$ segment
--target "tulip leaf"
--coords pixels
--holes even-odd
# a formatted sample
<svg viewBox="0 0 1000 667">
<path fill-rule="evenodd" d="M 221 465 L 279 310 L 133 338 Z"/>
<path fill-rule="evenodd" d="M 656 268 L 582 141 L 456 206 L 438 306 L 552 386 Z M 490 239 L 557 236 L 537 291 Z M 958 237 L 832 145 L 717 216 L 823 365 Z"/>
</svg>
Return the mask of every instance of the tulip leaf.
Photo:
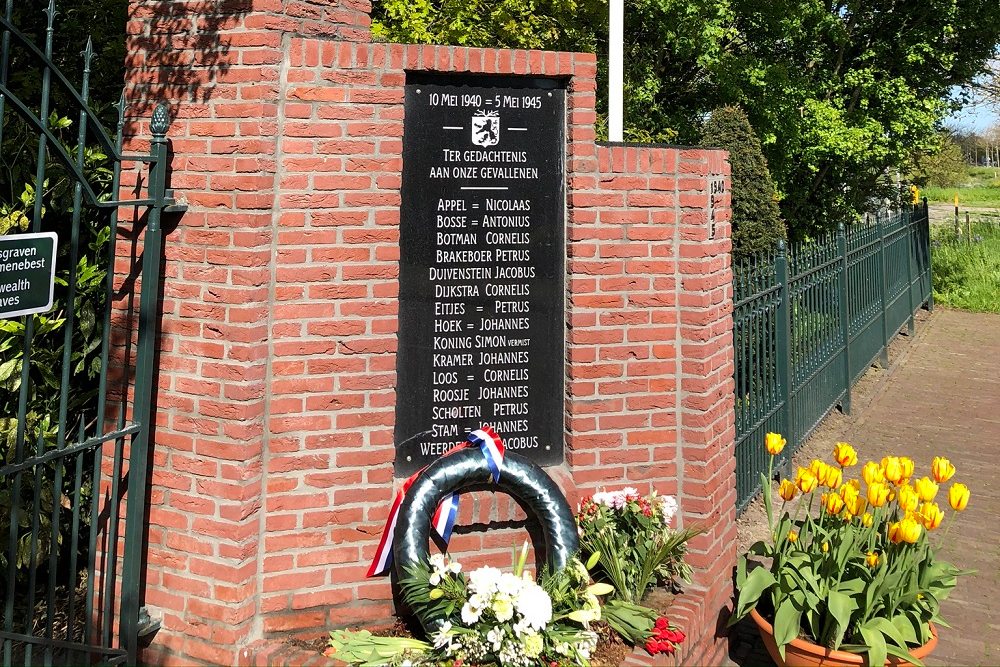
<svg viewBox="0 0 1000 667">
<path fill-rule="evenodd" d="M 777 645 L 780 654 L 783 660 L 785 657 L 785 646 L 798 636 L 800 627 L 801 617 L 801 611 L 793 602 L 789 597 L 778 606 L 775 616 L 774 627 L 774 640 Z"/>
<path fill-rule="evenodd" d="M 898 614 L 892 618 L 892 623 L 899 632 L 900 635 L 908 644 L 917 645 L 924 643 L 920 640 L 919 633 L 919 623 L 914 623 L 914 618 L 909 614 Z"/>
<path fill-rule="evenodd" d="M 830 590 L 827 600 L 827 606 L 829 614 L 826 637 L 833 640 L 829 645 L 836 650 L 842 642 L 845 633 L 849 626 L 852 613 L 856 607 L 856 602 L 850 597 L 845 594 L 835 590 Z M 834 625 L 830 626 L 831 621 Z M 876 665 L 881 663 L 875 662 Z"/>
<path fill-rule="evenodd" d="M 772 573 L 763 567 L 759 567 L 748 574 L 746 580 L 740 589 L 736 612 L 730 620 L 730 624 L 734 624 L 748 613 L 757 603 L 763 593 L 777 583 Z"/>
<path fill-rule="evenodd" d="M 897 647 L 890 645 L 886 645 L 886 649 L 887 653 L 902 659 L 916 667 L 924 667 L 923 662 L 914 656 L 907 650 L 900 649 Z"/>
<path fill-rule="evenodd" d="M 905 639 L 897 627 L 887 619 L 883 617 L 877 617 L 870 620 L 869 624 L 891 640 L 899 647 L 905 651 L 907 648 L 907 644 Z"/>
<path fill-rule="evenodd" d="M 868 647 L 868 665 L 882 665 L 886 662 L 887 650 L 884 635 L 879 631 L 865 625 L 860 627 L 861 635 Z"/>
</svg>

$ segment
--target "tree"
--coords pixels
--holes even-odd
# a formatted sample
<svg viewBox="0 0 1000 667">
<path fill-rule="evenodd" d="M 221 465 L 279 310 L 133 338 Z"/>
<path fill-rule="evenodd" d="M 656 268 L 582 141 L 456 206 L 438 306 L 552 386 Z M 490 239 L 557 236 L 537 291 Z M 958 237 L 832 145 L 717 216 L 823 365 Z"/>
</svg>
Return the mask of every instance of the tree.
<svg viewBox="0 0 1000 667">
<path fill-rule="evenodd" d="M 983 73 L 1000 40 L 1000 4 L 993 0 L 826 0 L 630 0 L 625 9 L 626 136 L 631 139 L 692 143 L 699 138 L 705 113 L 725 103 L 743 106 L 760 138 L 781 197 L 781 209 L 791 231 L 799 237 L 832 227 L 873 206 L 894 190 L 895 173 L 908 171 L 912 155 L 932 149 L 941 120 L 957 103 L 951 91 Z M 598 110 L 606 109 L 606 3 L 599 0 L 547 0 L 532 6 L 528 0 L 502 0 L 495 12 L 482 0 L 465 5 L 459 0 L 375 0 L 376 34 L 396 40 L 502 46 L 596 49 L 599 56 Z"/>
<path fill-rule="evenodd" d="M 934 150 L 926 154 L 920 154 L 914 158 L 914 169 L 910 175 L 911 180 L 918 186 L 952 187 L 961 185 L 965 179 L 967 174 L 965 158 L 961 147 L 948 132 L 940 132 Z"/>
<path fill-rule="evenodd" d="M 786 237 L 785 227 L 780 217 L 776 191 L 758 138 L 754 132 L 744 111 L 738 107 L 728 106 L 715 110 L 705 125 L 702 141 L 704 145 L 723 148 L 728 151 L 731 166 L 732 234 L 734 256 L 738 258 L 748 256 L 761 250 L 772 249 L 777 240 Z"/>
</svg>

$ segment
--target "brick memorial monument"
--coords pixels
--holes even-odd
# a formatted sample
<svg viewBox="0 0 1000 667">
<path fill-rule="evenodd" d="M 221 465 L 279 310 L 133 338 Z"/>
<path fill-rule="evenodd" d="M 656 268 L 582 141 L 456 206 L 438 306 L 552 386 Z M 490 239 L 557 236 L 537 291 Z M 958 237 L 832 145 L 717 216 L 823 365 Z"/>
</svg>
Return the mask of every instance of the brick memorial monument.
<svg viewBox="0 0 1000 667">
<path fill-rule="evenodd" d="M 720 621 L 731 597 L 736 548 L 728 163 L 722 150 L 594 142 L 596 58 L 583 54 L 370 43 L 365 0 L 260 0 L 135 2 L 130 6 L 127 97 L 135 112 L 164 98 L 172 108 L 170 185 L 188 207 L 167 237 L 144 603 L 161 625 L 143 656 L 149 664 L 295 664 L 322 659 L 286 641 L 323 636 L 330 628 L 386 622 L 395 610 L 390 580 L 364 577 L 400 481 L 484 422 L 493 424 L 511 449 L 545 467 L 574 506 L 581 494 L 628 485 L 678 496 L 681 525 L 703 524 L 708 530 L 689 544 L 695 581 L 675 601 L 670 615 L 689 634 L 681 659 L 700 665 L 720 661 L 726 649 Z M 467 564 L 509 565 L 511 547 L 532 531 L 523 511 L 508 497 L 481 492 L 463 505 L 450 550 Z"/>
</svg>

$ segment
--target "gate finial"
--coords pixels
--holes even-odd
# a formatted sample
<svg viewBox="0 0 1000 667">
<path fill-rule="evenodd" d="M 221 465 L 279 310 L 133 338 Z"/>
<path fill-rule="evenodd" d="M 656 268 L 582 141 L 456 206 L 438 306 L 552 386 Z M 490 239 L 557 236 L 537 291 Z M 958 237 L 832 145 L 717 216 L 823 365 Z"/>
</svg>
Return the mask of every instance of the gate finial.
<svg viewBox="0 0 1000 667">
<path fill-rule="evenodd" d="M 165 102 L 159 102 L 156 106 L 153 112 L 150 124 L 150 130 L 155 138 L 163 138 L 167 133 L 170 123 L 169 105 Z"/>
</svg>

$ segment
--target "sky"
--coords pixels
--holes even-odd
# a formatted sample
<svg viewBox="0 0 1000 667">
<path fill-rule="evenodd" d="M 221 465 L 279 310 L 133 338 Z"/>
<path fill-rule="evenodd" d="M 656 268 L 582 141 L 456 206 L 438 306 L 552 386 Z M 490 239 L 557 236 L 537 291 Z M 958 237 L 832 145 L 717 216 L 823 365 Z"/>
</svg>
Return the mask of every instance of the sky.
<svg viewBox="0 0 1000 667">
<path fill-rule="evenodd" d="M 983 102 L 965 107 L 945 120 L 948 126 L 967 131 L 972 130 L 980 132 L 1000 123 L 1000 116 L 997 112 L 997 108 Z"/>
</svg>

